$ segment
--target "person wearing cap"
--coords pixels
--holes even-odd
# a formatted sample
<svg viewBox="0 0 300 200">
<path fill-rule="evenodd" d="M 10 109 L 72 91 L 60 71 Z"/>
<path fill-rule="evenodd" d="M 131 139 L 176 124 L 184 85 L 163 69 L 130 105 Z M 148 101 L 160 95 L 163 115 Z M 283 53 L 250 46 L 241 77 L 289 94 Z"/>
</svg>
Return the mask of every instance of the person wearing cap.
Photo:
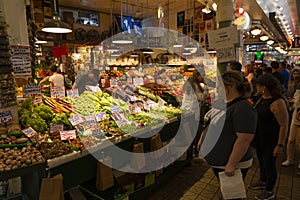
<svg viewBox="0 0 300 200">
<path fill-rule="evenodd" d="M 93 69 L 88 72 L 88 74 L 82 75 L 80 78 L 79 76 L 73 85 L 72 88 L 73 89 L 79 88 L 78 89 L 79 94 L 81 94 L 86 90 L 86 86 L 97 86 L 97 85 L 99 81 L 99 75 L 100 73 L 98 69 Z"/>
<path fill-rule="evenodd" d="M 288 113 L 286 103 L 284 98 L 282 95 L 282 87 L 279 81 L 272 74 L 263 74 L 256 83 L 256 87 L 258 92 L 262 93 L 262 97 L 258 101 L 255 106 L 258 116 L 257 126 L 255 136 L 253 140 L 252 145 L 256 150 L 257 157 L 260 165 L 260 177 L 258 181 L 254 182 L 249 185 L 249 189 L 264 189 L 261 194 L 257 195 L 255 198 L 259 200 L 271 199 L 274 198 L 273 189 L 277 180 L 276 158 L 280 153 L 281 155 L 288 131 Z"/>
<path fill-rule="evenodd" d="M 282 166 L 287 167 L 293 165 L 295 155 L 294 155 L 296 147 L 296 144 L 300 144 L 300 120 L 298 116 L 298 111 L 300 111 L 300 67 L 296 66 L 295 66 L 292 72 L 288 93 L 289 101 L 292 115 L 291 118 L 290 130 L 288 139 L 287 148 L 287 158 L 283 163 L 282 161 Z M 300 170 L 300 164 L 299 162 L 298 167 Z"/>
</svg>

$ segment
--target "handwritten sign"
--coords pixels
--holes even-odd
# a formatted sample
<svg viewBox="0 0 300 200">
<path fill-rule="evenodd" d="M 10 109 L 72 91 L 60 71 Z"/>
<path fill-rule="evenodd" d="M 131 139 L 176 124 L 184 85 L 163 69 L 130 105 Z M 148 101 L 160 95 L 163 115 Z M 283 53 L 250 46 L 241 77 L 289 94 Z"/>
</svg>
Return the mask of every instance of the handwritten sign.
<svg viewBox="0 0 300 200">
<path fill-rule="evenodd" d="M 28 128 L 22 130 L 23 133 L 28 137 L 32 137 L 37 135 L 38 134 L 32 127 L 28 127 Z"/>
<path fill-rule="evenodd" d="M 36 96 L 33 100 L 34 105 L 37 105 L 43 102 L 42 99 L 42 97 L 38 96 Z"/>
<path fill-rule="evenodd" d="M 60 132 L 64 130 L 64 124 L 52 124 L 50 127 L 50 133 L 52 134 L 53 133 Z"/>
<path fill-rule="evenodd" d="M 51 98 L 64 98 L 65 96 L 65 88 L 64 86 L 62 87 L 52 87 L 50 88 L 50 92 Z"/>
<path fill-rule="evenodd" d="M 116 113 L 112 113 L 111 116 L 112 118 L 116 123 L 119 127 L 123 125 L 128 124 L 128 122 L 127 118 L 126 118 L 124 113 L 122 112 L 118 112 Z"/>
<path fill-rule="evenodd" d="M 111 106 L 110 108 L 112 113 L 117 113 L 121 111 L 119 107 L 117 106 Z"/>
<path fill-rule="evenodd" d="M 41 95 L 41 89 L 40 85 L 36 84 L 26 84 L 28 85 L 24 85 L 23 88 L 23 95 L 25 98 L 29 98 L 33 97 L 37 95 Z"/>
<path fill-rule="evenodd" d="M 79 97 L 79 92 L 77 88 L 75 89 L 68 90 L 66 91 L 67 93 L 67 97 L 71 98 L 75 98 Z"/>
<path fill-rule="evenodd" d="M 102 113 L 99 113 L 95 115 L 97 123 L 98 122 L 103 121 L 107 119 L 106 113 L 104 112 L 100 112 Z"/>
<path fill-rule="evenodd" d="M 2 124 L 3 123 L 7 123 L 13 120 L 13 119 L 12 115 L 10 111 L 2 111 L 4 112 L 0 112 L 0 123 Z"/>
<path fill-rule="evenodd" d="M 141 108 L 135 104 L 129 106 L 129 110 L 130 114 L 137 114 L 141 112 L 142 112 Z"/>
<path fill-rule="evenodd" d="M 77 115 L 73 117 L 68 119 L 73 126 L 75 126 L 84 122 L 84 119 L 79 115 Z"/>
<path fill-rule="evenodd" d="M 97 86 L 86 85 L 86 89 L 93 92 L 101 92 L 101 89 Z"/>
<path fill-rule="evenodd" d="M 85 116 L 85 120 L 86 120 L 84 123 L 84 129 L 86 130 L 90 129 L 97 128 L 98 124 L 97 125 L 96 119 L 94 115 L 89 115 L 91 116 Z"/>
<path fill-rule="evenodd" d="M 60 139 L 63 140 L 69 140 L 76 139 L 76 130 L 70 130 L 66 131 L 61 131 L 60 134 Z"/>
<path fill-rule="evenodd" d="M 133 78 L 133 83 L 135 86 L 139 86 L 144 85 L 144 81 L 143 78 Z"/>
<path fill-rule="evenodd" d="M 11 46 L 12 54 L 11 60 L 13 65 L 14 73 L 17 76 L 32 76 L 31 65 L 30 47 L 26 46 Z"/>
</svg>

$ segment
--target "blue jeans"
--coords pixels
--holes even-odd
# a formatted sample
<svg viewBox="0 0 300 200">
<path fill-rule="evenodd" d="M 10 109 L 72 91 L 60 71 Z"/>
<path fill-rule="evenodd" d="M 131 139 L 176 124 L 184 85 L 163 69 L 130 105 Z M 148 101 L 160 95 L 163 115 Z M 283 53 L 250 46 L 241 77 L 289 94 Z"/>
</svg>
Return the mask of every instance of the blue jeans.
<svg viewBox="0 0 300 200">
<path fill-rule="evenodd" d="M 268 191 L 272 191 L 276 183 L 277 178 L 276 161 L 276 157 L 273 156 L 273 153 L 274 147 L 270 147 L 266 146 L 263 148 L 259 148 L 261 147 L 256 148 L 256 152 L 257 156 L 260 166 L 260 181 L 265 182 L 266 182 L 266 190 Z"/>
</svg>

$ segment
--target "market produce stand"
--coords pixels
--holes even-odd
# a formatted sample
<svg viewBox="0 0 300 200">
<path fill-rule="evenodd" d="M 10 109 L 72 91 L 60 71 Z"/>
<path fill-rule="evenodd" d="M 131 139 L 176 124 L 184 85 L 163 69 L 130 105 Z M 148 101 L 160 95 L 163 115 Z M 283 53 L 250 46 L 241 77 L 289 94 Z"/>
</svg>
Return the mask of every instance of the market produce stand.
<svg viewBox="0 0 300 200">
<path fill-rule="evenodd" d="M 67 190 L 71 188 L 96 178 L 97 162 L 99 161 L 87 150 L 82 150 L 82 151 L 69 154 L 56 158 L 48 160 L 47 164 L 48 166 L 47 170 L 48 176 L 52 177 L 58 174 L 62 174 L 64 179 L 64 189 Z M 115 144 L 119 147 L 125 150 L 132 151 L 132 145 L 138 142 L 144 144 L 144 148 L 146 151 L 149 150 L 149 138 L 139 138 L 128 136 L 124 137 L 115 139 Z M 176 134 L 178 130 L 180 123 L 180 119 L 177 118 L 169 120 L 163 127 L 159 132 L 161 138 L 163 142 L 171 140 Z M 102 146 L 99 151 L 94 151 L 93 153 L 107 154 L 106 152 L 110 151 L 111 146 L 107 145 L 109 146 L 104 147 Z M 192 122 L 192 115 L 189 115 L 187 119 L 185 116 L 185 122 Z M 147 131 L 154 131 L 156 130 L 145 129 L 147 130 L 139 133 L 140 134 L 147 134 Z M 105 141 L 103 144 L 98 144 L 98 146 L 105 145 Z"/>
</svg>

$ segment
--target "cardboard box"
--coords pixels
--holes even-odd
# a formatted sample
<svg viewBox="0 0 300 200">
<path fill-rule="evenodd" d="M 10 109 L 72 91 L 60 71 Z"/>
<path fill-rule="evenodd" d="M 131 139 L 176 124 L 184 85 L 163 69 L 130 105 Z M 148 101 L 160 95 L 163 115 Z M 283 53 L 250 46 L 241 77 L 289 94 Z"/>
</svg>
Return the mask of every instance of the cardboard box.
<svg viewBox="0 0 300 200">
<path fill-rule="evenodd" d="M 113 177 L 112 168 L 111 168 L 108 166 L 99 161 L 97 164 L 96 182 L 96 188 L 101 191 L 105 190 L 113 186 L 114 185 L 114 181 Z M 113 160 L 109 157 L 106 157 L 103 162 L 111 165 L 112 161 Z"/>
</svg>

